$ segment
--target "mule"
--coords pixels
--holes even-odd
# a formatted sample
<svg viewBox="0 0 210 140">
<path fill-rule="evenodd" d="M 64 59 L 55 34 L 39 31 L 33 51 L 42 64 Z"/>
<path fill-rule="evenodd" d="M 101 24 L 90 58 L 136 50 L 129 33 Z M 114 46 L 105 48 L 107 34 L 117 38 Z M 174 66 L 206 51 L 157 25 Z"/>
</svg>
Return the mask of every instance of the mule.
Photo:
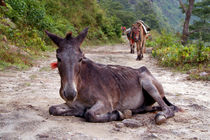
<svg viewBox="0 0 210 140">
<path fill-rule="evenodd" d="M 126 30 L 126 27 L 125 26 L 121 26 L 122 35 L 124 35 Z"/>
<path fill-rule="evenodd" d="M 131 55 L 132 54 L 136 53 L 134 51 L 135 47 L 135 43 L 131 32 L 131 28 L 130 28 L 125 31 L 127 36 L 128 42 L 129 40 L 130 50 Z"/>
<path fill-rule="evenodd" d="M 133 24 L 132 30 L 131 32 L 133 37 L 136 44 L 137 52 L 137 56 L 136 60 L 141 60 L 143 57 L 143 55 L 146 51 L 145 45 L 147 36 L 147 30 L 151 30 L 149 29 L 147 29 L 143 23 L 142 21 L 137 21 L 136 24 Z"/>
<path fill-rule="evenodd" d="M 115 121 L 124 119 L 123 111 L 128 110 L 132 111 L 133 114 L 138 113 L 154 111 L 159 111 L 155 117 L 155 122 L 158 124 L 165 122 L 167 118 L 173 117 L 177 107 L 172 104 L 166 99 L 162 85 L 154 77 L 151 73 L 145 66 L 135 69 L 134 68 L 116 65 L 105 65 L 97 63 L 85 57 L 80 47 L 88 32 L 88 28 L 86 28 L 77 37 L 73 37 L 71 33 L 67 34 L 65 38 L 58 37 L 58 36 L 47 31 L 45 32 L 49 37 L 58 47 L 56 51 L 57 63 L 59 74 L 61 78 L 60 95 L 64 100 L 65 104 L 54 105 L 49 108 L 49 114 L 57 116 L 77 116 L 85 118 L 88 122 L 104 122 Z M 151 107 L 156 101 L 159 105 L 159 107 Z"/>
</svg>

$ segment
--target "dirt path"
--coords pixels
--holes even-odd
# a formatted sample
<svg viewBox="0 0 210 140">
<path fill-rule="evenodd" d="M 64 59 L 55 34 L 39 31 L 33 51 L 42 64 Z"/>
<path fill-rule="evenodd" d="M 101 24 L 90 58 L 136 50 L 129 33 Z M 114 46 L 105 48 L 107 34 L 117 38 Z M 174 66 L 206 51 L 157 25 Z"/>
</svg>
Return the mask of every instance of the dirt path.
<svg viewBox="0 0 210 140">
<path fill-rule="evenodd" d="M 87 57 L 95 61 L 105 64 L 116 64 L 128 66 L 135 68 L 145 65 L 163 85 L 169 100 L 184 109 L 184 112 L 180 113 L 176 113 L 176 116 L 168 120 L 166 123 L 159 126 L 154 124 L 154 113 L 141 114 L 131 117 L 140 123 L 140 127 L 136 128 L 130 128 L 121 125 L 121 122 L 97 123 L 89 123 L 80 118 L 74 117 L 60 117 L 50 116 L 48 113 L 49 106 L 56 104 L 63 103 L 58 92 L 60 84 L 59 80 L 60 80 L 57 70 L 51 70 L 49 66 L 51 62 L 56 61 L 54 52 L 47 60 L 40 60 L 37 67 L 34 67 L 29 70 L 20 72 L 12 70 L 5 72 L 0 72 L 0 139 L 5 140 L 22 139 L 26 140 L 41 139 L 53 139 L 88 140 L 125 140 L 158 139 L 206 139 L 206 140 L 210 139 L 210 82 L 194 81 L 186 81 L 186 75 L 178 73 L 174 73 L 166 69 L 157 66 L 155 61 L 147 53 L 142 61 L 135 61 L 136 54 L 129 54 L 129 49 L 127 44 L 123 45 L 109 46 L 105 46 L 93 49 L 86 49 L 85 52 Z"/>
</svg>

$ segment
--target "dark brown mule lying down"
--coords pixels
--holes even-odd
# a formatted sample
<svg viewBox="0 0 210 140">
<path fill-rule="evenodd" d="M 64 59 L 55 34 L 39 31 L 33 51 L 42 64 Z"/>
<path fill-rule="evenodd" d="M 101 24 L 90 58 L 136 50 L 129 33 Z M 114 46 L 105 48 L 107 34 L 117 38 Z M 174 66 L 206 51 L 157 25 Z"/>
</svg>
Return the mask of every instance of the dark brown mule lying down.
<svg viewBox="0 0 210 140">
<path fill-rule="evenodd" d="M 64 104 L 51 106 L 49 109 L 49 114 L 57 116 L 77 116 L 84 117 L 87 121 L 94 122 L 104 122 L 120 120 L 124 119 L 123 111 L 127 110 L 131 110 L 133 114 L 138 113 L 154 111 L 161 111 L 156 114 L 155 119 L 156 123 L 159 124 L 163 123 L 166 119 L 174 116 L 174 112 L 179 109 L 170 103 L 165 97 L 163 87 L 153 76 L 145 66 L 135 69 L 128 67 L 116 65 L 105 65 L 96 63 L 85 57 L 81 51 L 80 46 L 87 34 L 89 28 L 85 28 L 77 37 L 72 37 L 71 33 L 67 34 L 64 39 L 46 31 L 47 34 L 58 47 L 56 53 L 57 61 L 57 65 L 61 79 L 60 96 L 65 100 Z M 156 101 L 159 105 L 159 107 L 151 107 Z"/>
</svg>

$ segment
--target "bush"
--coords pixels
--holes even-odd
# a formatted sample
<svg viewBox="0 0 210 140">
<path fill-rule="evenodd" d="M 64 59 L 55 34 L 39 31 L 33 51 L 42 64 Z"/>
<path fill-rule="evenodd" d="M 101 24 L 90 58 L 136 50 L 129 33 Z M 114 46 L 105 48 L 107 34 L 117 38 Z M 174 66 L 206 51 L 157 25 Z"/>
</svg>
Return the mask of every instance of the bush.
<svg viewBox="0 0 210 140">
<path fill-rule="evenodd" d="M 116 17 L 107 17 L 105 12 L 101 9 L 96 0 L 85 0 L 71 1 L 63 0 L 59 1 L 51 0 L 42 0 L 44 1 L 36 0 L 5 0 L 7 7 L 0 7 L 0 32 L 1 38 L 5 36 L 8 40 L 8 44 L 11 43 L 20 49 L 29 54 L 28 58 L 41 55 L 41 52 L 51 49 L 48 45 L 53 44 L 44 32 L 45 29 L 60 36 L 64 37 L 66 33 L 71 31 L 75 36 L 88 25 L 89 31 L 85 44 L 91 44 L 106 43 L 115 41 L 119 41 L 121 37 L 121 31 L 119 23 Z M 21 63 L 22 56 L 17 53 L 12 54 L 6 51 L 8 50 L 6 48 L 0 52 L 2 56 L 4 55 L 6 57 L 2 57 L 0 65 L 11 64 L 11 65 L 20 63 L 24 65 L 31 65 L 31 62 Z"/>
<path fill-rule="evenodd" d="M 184 46 L 179 42 L 177 37 L 175 35 L 163 33 L 161 34 L 163 35 L 155 39 L 155 41 L 151 43 L 154 48 L 152 52 L 153 57 L 157 58 L 162 65 L 165 66 L 174 67 L 181 66 L 184 70 L 189 69 L 193 66 L 203 63 L 208 63 L 210 59 L 210 47 L 205 46 L 203 42 L 200 42 L 200 41 L 195 44 L 189 44 L 188 46 Z"/>
</svg>

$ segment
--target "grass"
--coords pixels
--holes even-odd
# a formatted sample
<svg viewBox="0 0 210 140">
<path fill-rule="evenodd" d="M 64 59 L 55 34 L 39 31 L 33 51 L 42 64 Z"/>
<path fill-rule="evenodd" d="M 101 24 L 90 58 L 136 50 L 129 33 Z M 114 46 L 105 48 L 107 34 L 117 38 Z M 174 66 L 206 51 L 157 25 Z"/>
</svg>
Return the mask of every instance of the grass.
<svg viewBox="0 0 210 140">
<path fill-rule="evenodd" d="M 152 56 L 158 60 L 159 65 L 166 67 L 168 67 L 176 71 L 189 74 L 188 79 L 191 80 L 205 80 L 209 81 L 210 79 L 210 67 L 209 63 L 210 57 L 210 47 L 205 45 L 205 42 L 198 40 L 198 41 L 194 43 L 190 43 L 185 46 L 182 45 L 179 40 L 180 39 L 177 35 L 170 33 L 162 32 L 162 33 L 156 36 L 153 37 L 155 38 L 151 41 L 147 40 L 147 46 L 153 47 Z"/>
</svg>

